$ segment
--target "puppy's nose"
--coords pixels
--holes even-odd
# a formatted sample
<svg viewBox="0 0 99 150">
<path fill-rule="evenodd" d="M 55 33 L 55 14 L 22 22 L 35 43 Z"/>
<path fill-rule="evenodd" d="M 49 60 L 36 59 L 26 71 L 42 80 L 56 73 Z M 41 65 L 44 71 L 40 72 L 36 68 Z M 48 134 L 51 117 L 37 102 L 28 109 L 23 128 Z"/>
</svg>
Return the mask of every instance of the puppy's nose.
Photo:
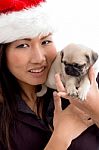
<svg viewBox="0 0 99 150">
<path fill-rule="evenodd" d="M 77 77 L 80 76 L 80 71 L 79 70 L 74 68 L 75 67 L 69 66 L 67 67 L 65 67 L 65 71 L 67 75 L 73 76 Z"/>
</svg>

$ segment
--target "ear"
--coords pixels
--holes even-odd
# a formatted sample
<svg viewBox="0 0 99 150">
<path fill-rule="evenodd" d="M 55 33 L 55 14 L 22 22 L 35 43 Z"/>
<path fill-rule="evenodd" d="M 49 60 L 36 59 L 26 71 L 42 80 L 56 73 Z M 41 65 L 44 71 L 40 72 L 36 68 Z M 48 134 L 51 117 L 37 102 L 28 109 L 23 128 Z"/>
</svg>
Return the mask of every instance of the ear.
<svg viewBox="0 0 99 150">
<path fill-rule="evenodd" d="M 98 53 L 92 51 L 92 55 L 91 60 L 92 58 L 92 64 L 94 64 L 97 60 L 99 56 L 98 57 Z"/>
<path fill-rule="evenodd" d="M 87 61 L 87 65 L 88 64 L 92 63 L 90 61 L 90 57 L 87 53 L 85 56 Z"/>
<path fill-rule="evenodd" d="M 63 59 L 62 61 L 64 54 L 63 50 L 61 50 L 60 53 L 61 59 L 61 63 L 63 63 Z"/>
</svg>

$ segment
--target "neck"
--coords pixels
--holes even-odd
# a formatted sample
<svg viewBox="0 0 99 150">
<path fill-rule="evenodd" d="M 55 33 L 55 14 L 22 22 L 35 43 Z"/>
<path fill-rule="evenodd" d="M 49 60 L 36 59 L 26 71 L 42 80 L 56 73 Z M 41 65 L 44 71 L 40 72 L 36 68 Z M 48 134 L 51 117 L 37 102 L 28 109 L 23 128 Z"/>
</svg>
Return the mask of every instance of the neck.
<svg viewBox="0 0 99 150">
<path fill-rule="evenodd" d="M 23 95 L 22 93 L 22 98 L 25 102 L 31 109 L 32 111 L 36 112 L 36 104 L 35 106 L 36 102 L 36 94 L 33 92 L 29 93 L 31 92 L 26 92 L 24 91 Z"/>
<path fill-rule="evenodd" d="M 22 94 L 22 98 L 30 108 L 34 111 L 35 108 L 36 96 L 35 86 L 30 85 L 28 84 L 22 83 L 20 84 L 23 90 Z"/>
</svg>

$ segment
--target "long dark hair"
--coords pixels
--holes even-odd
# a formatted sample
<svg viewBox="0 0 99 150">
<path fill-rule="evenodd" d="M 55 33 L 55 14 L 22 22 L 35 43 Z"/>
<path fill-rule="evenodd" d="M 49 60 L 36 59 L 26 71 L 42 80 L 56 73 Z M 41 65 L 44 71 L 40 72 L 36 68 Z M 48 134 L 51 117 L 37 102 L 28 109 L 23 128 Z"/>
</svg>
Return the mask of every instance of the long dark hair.
<svg viewBox="0 0 99 150">
<path fill-rule="evenodd" d="M 5 149 L 11 149 L 10 146 L 10 140 L 9 136 L 10 126 L 16 114 L 17 105 L 16 100 L 16 96 L 15 96 L 16 94 L 20 95 L 21 88 L 20 87 L 18 84 L 17 80 L 16 79 L 9 71 L 7 67 L 6 60 L 6 49 L 8 45 L 9 44 L 0 44 L 0 90 L 1 98 L 2 98 L 0 102 L 0 134 L 1 132 L 0 137 L 0 141 L 4 146 L 5 144 Z"/>
<path fill-rule="evenodd" d="M 2 143 L 5 148 L 5 149 L 9 150 L 7 149 L 11 150 L 10 128 L 10 127 L 13 122 L 15 117 L 16 117 L 17 113 L 17 102 L 16 95 L 20 96 L 22 99 L 21 94 L 23 92 L 20 86 L 17 81 L 17 80 L 10 72 L 7 67 L 6 58 L 6 52 L 7 46 L 10 44 L 0 44 L 0 143 Z M 37 111 L 39 116 L 40 107 L 42 104 L 42 117 L 46 120 L 45 112 L 47 108 L 46 103 L 49 101 L 44 101 L 44 97 L 39 100 L 39 97 L 36 102 L 37 104 Z"/>
</svg>

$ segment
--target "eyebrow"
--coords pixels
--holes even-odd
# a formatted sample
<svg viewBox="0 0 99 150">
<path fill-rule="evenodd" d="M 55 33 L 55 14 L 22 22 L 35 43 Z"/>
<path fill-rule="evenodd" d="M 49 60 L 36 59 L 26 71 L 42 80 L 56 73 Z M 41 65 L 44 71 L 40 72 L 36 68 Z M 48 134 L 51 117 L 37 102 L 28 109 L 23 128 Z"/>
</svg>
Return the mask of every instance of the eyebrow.
<svg viewBox="0 0 99 150">
<path fill-rule="evenodd" d="M 41 38 L 42 41 L 44 39 L 51 35 L 53 34 L 50 33 L 46 35 L 42 37 Z M 41 36 L 42 36 L 42 35 L 41 34 Z"/>
<path fill-rule="evenodd" d="M 25 38 L 20 40 L 25 40 L 29 41 L 33 40 L 30 38 Z"/>
<path fill-rule="evenodd" d="M 42 38 L 40 39 L 42 40 L 46 38 L 51 35 L 53 34 L 51 33 L 48 34 L 44 36 L 42 35 L 38 36 Z M 23 38 L 25 39 L 21 39 L 24 40 L 31 41 L 33 39 L 29 38 Z M 43 37 L 41 37 L 41 36 L 42 36 Z"/>
</svg>

